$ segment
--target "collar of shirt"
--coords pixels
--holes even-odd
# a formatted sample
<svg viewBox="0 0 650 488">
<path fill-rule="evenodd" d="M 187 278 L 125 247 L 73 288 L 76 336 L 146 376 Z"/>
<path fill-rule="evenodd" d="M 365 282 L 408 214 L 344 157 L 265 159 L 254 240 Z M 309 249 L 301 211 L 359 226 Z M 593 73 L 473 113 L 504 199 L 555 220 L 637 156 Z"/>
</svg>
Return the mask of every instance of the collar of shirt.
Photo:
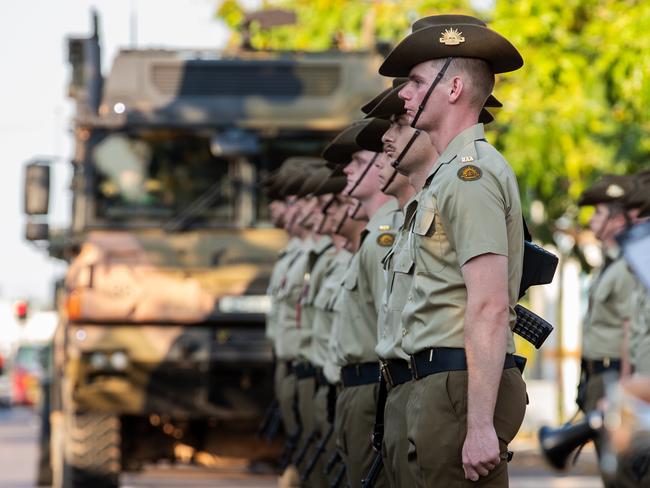
<svg viewBox="0 0 650 488">
<path fill-rule="evenodd" d="M 322 235 L 315 243 L 312 250 L 315 253 L 319 255 L 326 251 L 332 244 L 332 240 L 330 236 L 326 235 Z"/>
<path fill-rule="evenodd" d="M 369 220 L 365 228 L 361 233 L 361 242 L 362 244 L 368 234 L 379 229 L 381 225 L 385 225 L 386 217 L 390 214 L 399 211 L 398 203 L 395 198 L 391 198 L 388 202 L 381 206 Z"/>
<path fill-rule="evenodd" d="M 446 164 L 452 161 L 461 151 L 467 145 L 472 142 L 485 139 L 484 126 L 481 122 L 466 129 L 455 137 L 450 143 L 438 159 L 438 163 L 434 166 L 429 174 L 430 177 L 438 168 L 442 164 Z"/>
</svg>

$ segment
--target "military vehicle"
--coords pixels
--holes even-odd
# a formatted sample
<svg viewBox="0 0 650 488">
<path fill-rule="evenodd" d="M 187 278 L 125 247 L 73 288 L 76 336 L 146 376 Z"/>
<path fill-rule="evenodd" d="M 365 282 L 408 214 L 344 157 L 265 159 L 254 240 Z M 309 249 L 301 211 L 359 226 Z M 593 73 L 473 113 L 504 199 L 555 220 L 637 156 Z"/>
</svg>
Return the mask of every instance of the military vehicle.
<svg viewBox="0 0 650 488">
<path fill-rule="evenodd" d="M 331 137 L 359 115 L 357 108 L 385 87 L 376 72 L 381 56 L 371 52 L 261 52 L 243 48 L 231 52 L 178 50 L 124 49 L 117 54 L 109 74 L 103 77 L 100 67 L 100 41 L 95 16 L 92 36 L 68 39 L 70 71 L 69 95 L 77 106 L 72 126 L 75 145 L 72 161 L 72 214 L 69 229 L 50 229 L 47 221 L 50 179 L 50 161 L 33 161 L 26 166 L 25 189 L 26 237 L 68 264 L 66 276 L 57 288 L 58 324 L 53 346 L 53 374 L 50 406 L 52 475 L 54 487 L 119 486 L 119 474 L 162 459 L 175 459 L 179 445 L 196 458 L 197 453 L 248 459 L 264 459 L 280 446 L 257 442 L 253 436 L 272 394 L 272 350 L 264 335 L 264 320 L 268 302 L 265 291 L 272 267 L 286 239 L 282 230 L 273 228 L 268 221 L 265 198 L 257 182 L 289 156 L 318 154 Z"/>
</svg>

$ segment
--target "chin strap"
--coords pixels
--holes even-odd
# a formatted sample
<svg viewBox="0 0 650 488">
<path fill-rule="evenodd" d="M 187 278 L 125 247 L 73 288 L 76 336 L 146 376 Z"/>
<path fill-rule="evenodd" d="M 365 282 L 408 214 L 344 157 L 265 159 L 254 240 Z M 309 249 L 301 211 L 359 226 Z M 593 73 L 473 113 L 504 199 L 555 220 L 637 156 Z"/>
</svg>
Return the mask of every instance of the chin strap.
<svg viewBox="0 0 650 488">
<path fill-rule="evenodd" d="M 428 100 L 432 93 L 434 89 L 441 80 L 453 59 L 452 57 L 448 57 L 445 62 L 443 66 L 431 84 L 422 101 L 418 108 L 418 110 L 410 126 L 414 128 L 425 107 Z"/>
<path fill-rule="evenodd" d="M 347 196 L 353 197 L 352 196 L 352 194 L 357 188 L 368 173 L 369 171 L 372 167 L 375 161 L 379 155 L 379 153 L 375 153 L 373 157 L 371 159 L 367 166 L 349 191 L 347 192 Z"/>
</svg>

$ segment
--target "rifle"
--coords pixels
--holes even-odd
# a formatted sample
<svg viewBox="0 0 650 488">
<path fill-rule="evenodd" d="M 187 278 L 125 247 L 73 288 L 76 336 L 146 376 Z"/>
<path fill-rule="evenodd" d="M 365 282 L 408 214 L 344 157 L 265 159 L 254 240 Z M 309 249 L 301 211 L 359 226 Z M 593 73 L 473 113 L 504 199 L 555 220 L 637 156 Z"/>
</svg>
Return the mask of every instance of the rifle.
<svg viewBox="0 0 650 488">
<path fill-rule="evenodd" d="M 280 410 L 278 405 L 278 408 L 274 412 L 274 414 L 271 420 L 268 428 L 266 432 L 266 440 L 270 443 L 276 436 L 280 428 L 282 422 Z"/>
<path fill-rule="evenodd" d="M 305 482 L 311 474 L 316 466 L 319 459 L 324 453 L 326 449 L 328 443 L 332 435 L 333 435 L 334 427 L 331 423 L 328 431 L 318 444 L 314 455 L 309 462 L 304 472 L 300 474 L 301 481 Z"/>
<path fill-rule="evenodd" d="M 383 467 L 383 461 L 381 453 L 377 453 L 374 459 L 370 469 L 367 474 L 365 478 L 361 482 L 361 488 L 372 488 Z"/>
<path fill-rule="evenodd" d="M 262 437 L 266 437 L 267 432 L 269 429 L 276 411 L 277 411 L 279 407 L 276 399 L 275 398 L 267 408 L 265 412 L 261 422 L 256 433 L 256 438 L 261 439 Z"/>
<path fill-rule="evenodd" d="M 345 464 L 343 464 L 336 475 L 334 479 L 330 485 L 330 488 L 338 488 L 343 480 L 345 476 L 346 467 Z"/>
<path fill-rule="evenodd" d="M 380 473 L 383 467 L 383 461 L 381 453 L 384 431 L 384 414 L 387 395 L 387 386 L 384 374 L 380 375 L 379 388 L 377 400 L 375 420 L 373 428 L 372 439 L 372 446 L 376 453 L 375 457 L 368 473 L 362 480 L 361 485 L 362 488 L 372 488 Z M 382 372 L 384 367 L 382 363 Z"/>
<path fill-rule="evenodd" d="M 306 440 L 304 445 L 301 449 L 297 454 L 294 460 L 294 466 L 299 467 L 302 463 L 307 454 L 310 447 L 316 439 L 317 434 L 318 432 L 316 427 L 310 434 Z"/>
<path fill-rule="evenodd" d="M 338 450 L 335 450 L 335 451 L 330 458 L 326 464 L 324 471 L 325 474 L 328 475 L 331 473 L 334 468 L 342 459 Z"/>
</svg>

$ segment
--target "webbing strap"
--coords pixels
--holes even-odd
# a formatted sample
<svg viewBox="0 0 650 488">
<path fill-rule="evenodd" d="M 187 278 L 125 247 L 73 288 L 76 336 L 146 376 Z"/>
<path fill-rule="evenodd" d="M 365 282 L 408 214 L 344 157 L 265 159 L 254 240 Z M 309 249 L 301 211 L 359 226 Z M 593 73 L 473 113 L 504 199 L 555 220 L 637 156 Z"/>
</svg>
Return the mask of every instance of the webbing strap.
<svg viewBox="0 0 650 488">
<path fill-rule="evenodd" d="M 431 84 L 422 101 L 418 108 L 418 110 L 411 124 L 412 127 L 414 128 L 426 105 L 426 104 L 434 89 L 441 80 L 453 59 L 452 57 L 448 57 L 445 62 L 445 63 Z"/>
</svg>

